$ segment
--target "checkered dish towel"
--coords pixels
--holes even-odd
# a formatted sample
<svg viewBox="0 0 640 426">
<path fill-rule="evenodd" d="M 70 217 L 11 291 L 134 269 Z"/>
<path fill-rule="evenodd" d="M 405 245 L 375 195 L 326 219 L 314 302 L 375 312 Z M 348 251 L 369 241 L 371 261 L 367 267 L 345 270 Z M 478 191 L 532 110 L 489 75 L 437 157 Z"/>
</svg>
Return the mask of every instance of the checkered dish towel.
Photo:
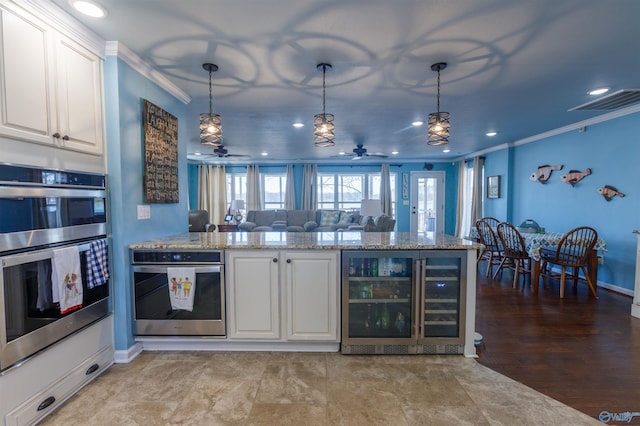
<svg viewBox="0 0 640 426">
<path fill-rule="evenodd" d="M 108 251 L 107 240 L 103 239 L 91 242 L 89 250 L 86 257 L 87 267 L 87 287 L 91 289 L 97 286 L 103 285 L 107 283 L 109 279 L 109 270 Z"/>
</svg>

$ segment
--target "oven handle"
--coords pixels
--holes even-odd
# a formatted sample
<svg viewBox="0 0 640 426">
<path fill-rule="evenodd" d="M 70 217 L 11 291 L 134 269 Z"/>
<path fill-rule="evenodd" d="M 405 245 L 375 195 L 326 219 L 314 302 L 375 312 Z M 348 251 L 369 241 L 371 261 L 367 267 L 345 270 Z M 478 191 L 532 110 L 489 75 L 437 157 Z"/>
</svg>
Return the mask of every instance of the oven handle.
<svg viewBox="0 0 640 426">
<path fill-rule="evenodd" d="M 167 269 L 171 266 L 161 265 L 137 265 L 132 267 L 132 270 L 135 274 L 136 272 L 145 273 L 167 273 Z M 176 264 L 175 267 L 193 267 L 196 274 L 201 273 L 209 273 L 222 272 L 223 268 L 223 264 L 217 265 L 203 265 L 195 266 L 191 264 L 190 265 Z"/>
<path fill-rule="evenodd" d="M 1 262 L 0 263 L 2 267 L 8 267 L 27 263 L 49 259 L 52 259 L 55 249 L 69 246 L 68 245 L 54 248 L 50 248 L 24 253 L 16 254 L 0 258 Z M 84 252 L 90 250 L 90 243 L 78 244 L 79 252 Z"/>
<path fill-rule="evenodd" d="M 106 190 L 90 189 L 51 188 L 35 187 L 8 187 L 0 186 L 0 198 L 13 198 L 36 197 L 50 197 L 93 198 L 106 198 Z"/>
</svg>

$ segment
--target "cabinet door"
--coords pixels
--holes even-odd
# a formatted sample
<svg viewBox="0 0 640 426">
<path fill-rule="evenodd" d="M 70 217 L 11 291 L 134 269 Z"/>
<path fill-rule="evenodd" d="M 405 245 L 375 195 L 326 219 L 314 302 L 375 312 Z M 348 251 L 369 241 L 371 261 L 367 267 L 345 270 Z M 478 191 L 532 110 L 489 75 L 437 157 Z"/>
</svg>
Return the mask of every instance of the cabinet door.
<svg viewBox="0 0 640 426">
<path fill-rule="evenodd" d="M 306 251 L 308 252 L 284 252 L 281 257 L 285 270 L 287 297 L 287 340 L 294 341 L 338 341 L 338 285 L 339 279 L 338 272 L 339 252 Z"/>
<path fill-rule="evenodd" d="M 62 147 L 87 153 L 101 155 L 103 151 L 102 86 L 102 62 L 100 58 L 71 40 L 58 35 L 56 45 L 58 104 L 58 131 L 60 135 Z"/>
<path fill-rule="evenodd" d="M 255 251 L 227 251 L 226 264 L 228 291 L 229 298 L 228 302 L 229 338 L 248 339 L 280 339 L 279 278 L 279 260 L 277 251 L 253 250 Z"/>
<path fill-rule="evenodd" d="M 48 34 L 45 26 L 37 21 L 0 9 L 1 18 L 0 47 L 1 51 L 0 72 L 0 133 L 11 138 L 49 144 L 54 144 L 52 118 L 54 114 L 53 92 L 49 57 L 51 54 L 48 43 Z"/>
</svg>

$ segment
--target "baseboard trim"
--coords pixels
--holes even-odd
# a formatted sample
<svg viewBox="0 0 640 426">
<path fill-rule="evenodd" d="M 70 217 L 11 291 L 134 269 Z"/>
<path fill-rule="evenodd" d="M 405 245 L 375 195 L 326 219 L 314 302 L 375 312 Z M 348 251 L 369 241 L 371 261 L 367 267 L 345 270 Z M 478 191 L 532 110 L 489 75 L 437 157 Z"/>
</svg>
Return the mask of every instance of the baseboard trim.
<svg viewBox="0 0 640 426">
<path fill-rule="evenodd" d="M 114 363 L 129 363 L 140 354 L 143 350 L 143 346 L 139 343 L 135 343 L 135 344 L 126 350 L 116 350 L 114 354 Z"/>
<path fill-rule="evenodd" d="M 340 352 L 340 343 L 334 342 L 289 342 L 275 341 L 271 342 L 231 341 L 223 339 L 194 339 L 186 337 L 137 337 L 137 343 L 145 351 L 183 350 L 200 351 L 276 351 L 284 352 L 288 351 L 301 352 Z"/>
</svg>

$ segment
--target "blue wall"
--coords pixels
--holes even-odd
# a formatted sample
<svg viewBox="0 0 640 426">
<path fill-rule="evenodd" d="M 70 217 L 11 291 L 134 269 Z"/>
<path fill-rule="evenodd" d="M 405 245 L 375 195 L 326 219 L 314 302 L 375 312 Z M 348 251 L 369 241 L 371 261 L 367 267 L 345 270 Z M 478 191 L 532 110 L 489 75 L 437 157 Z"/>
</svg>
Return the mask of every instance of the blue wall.
<svg viewBox="0 0 640 426">
<path fill-rule="evenodd" d="M 599 281 L 631 290 L 634 286 L 636 239 L 632 231 L 640 228 L 640 199 L 635 192 L 640 176 L 639 158 L 640 112 L 629 115 L 586 127 L 586 132 L 572 131 L 531 143 L 487 154 L 485 162 L 485 175 L 502 174 L 508 184 L 507 198 L 503 200 L 486 200 L 484 213 L 518 224 L 527 219 L 534 219 L 548 231 L 564 232 L 575 227 L 584 225 L 594 227 L 606 243 L 605 263 L 599 267 Z M 564 165 L 563 170 L 554 171 L 546 185 L 529 180 L 529 176 L 541 165 Z M 591 167 L 592 173 L 572 187 L 561 180 L 561 176 L 571 170 L 584 170 Z M 614 197 L 609 203 L 596 191 L 605 185 L 612 185 L 627 196 L 623 198 Z"/>
<path fill-rule="evenodd" d="M 115 350 L 126 350 L 134 344 L 133 332 L 132 297 L 128 244 L 188 231 L 187 208 L 188 180 L 186 162 L 186 130 L 185 105 L 180 102 L 117 58 L 110 56 L 105 60 L 105 98 L 107 125 L 107 150 L 113 250 L 115 333 Z M 180 202 L 176 204 L 154 204 L 150 206 L 151 220 L 136 220 L 137 205 L 143 204 L 143 160 L 142 99 L 146 99 L 159 106 L 178 118 L 179 149 L 179 186 Z"/>
<path fill-rule="evenodd" d="M 455 227 L 457 200 L 457 180 L 458 168 L 457 163 L 433 163 L 433 171 L 445 171 L 445 234 L 455 234 Z M 397 207 L 396 230 L 400 232 L 408 232 L 410 228 L 410 206 L 403 204 L 401 188 L 402 173 L 409 173 L 413 171 L 425 171 L 423 163 L 405 163 L 401 165 L 390 165 L 390 173 L 397 173 L 396 185 Z M 369 165 L 365 164 L 351 165 L 338 164 L 330 165 L 321 163 L 318 167 L 318 173 L 329 173 L 340 172 L 344 173 L 355 172 L 380 172 L 380 165 Z M 197 165 L 189 164 L 189 191 L 192 196 L 190 204 L 191 208 L 197 208 L 197 194 L 198 188 Z M 294 164 L 294 172 L 296 199 L 296 206 L 300 208 L 302 201 L 303 164 Z M 260 171 L 267 173 L 286 173 L 286 165 L 269 165 L 260 165 Z M 246 166 L 231 165 L 226 168 L 227 173 L 246 173 Z"/>
</svg>

